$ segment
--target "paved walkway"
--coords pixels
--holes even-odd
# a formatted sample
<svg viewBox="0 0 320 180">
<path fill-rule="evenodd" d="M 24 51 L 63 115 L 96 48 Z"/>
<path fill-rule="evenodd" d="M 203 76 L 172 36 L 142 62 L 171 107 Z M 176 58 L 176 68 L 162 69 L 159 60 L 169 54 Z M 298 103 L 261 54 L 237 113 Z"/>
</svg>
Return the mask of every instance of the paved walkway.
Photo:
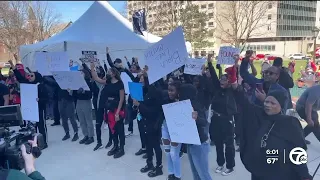
<svg viewBox="0 0 320 180">
<path fill-rule="evenodd" d="M 107 156 L 107 150 L 104 148 L 94 152 L 93 149 L 96 144 L 96 142 L 88 146 L 79 144 L 78 142 L 72 142 L 69 140 L 62 142 L 61 140 L 64 135 L 64 132 L 62 126 L 51 127 L 49 124 L 53 121 L 48 121 L 49 144 L 49 148 L 43 151 L 43 153 L 36 163 L 36 168 L 45 176 L 47 180 L 98 180 L 102 179 L 115 180 L 150 180 L 146 174 L 140 173 L 140 168 L 145 167 L 145 160 L 140 157 L 135 156 L 134 154 L 140 147 L 140 142 L 139 133 L 137 129 L 137 124 L 134 124 L 134 135 L 126 139 L 125 154 L 122 158 L 116 160 Z M 250 180 L 250 175 L 243 166 L 239 157 L 239 153 L 236 154 L 236 165 L 234 174 L 226 177 L 219 174 L 213 173 L 216 166 L 215 158 L 216 156 L 215 148 L 212 146 L 209 158 L 210 158 L 210 166 L 211 174 L 214 180 Z M 313 173 L 320 162 L 320 144 L 312 134 L 307 139 L 313 143 L 309 145 L 308 156 L 310 173 Z M 183 180 L 193 180 L 189 164 L 188 157 L 185 155 L 182 159 L 182 168 Z M 165 180 L 167 176 L 166 165 L 166 159 L 163 155 L 164 167 L 164 175 L 151 179 L 158 180 Z M 104 146 L 108 139 L 108 131 L 102 129 Z M 318 172 L 314 180 L 320 180 L 320 172 Z M 79 129 L 80 138 L 82 138 L 81 130 Z"/>
</svg>

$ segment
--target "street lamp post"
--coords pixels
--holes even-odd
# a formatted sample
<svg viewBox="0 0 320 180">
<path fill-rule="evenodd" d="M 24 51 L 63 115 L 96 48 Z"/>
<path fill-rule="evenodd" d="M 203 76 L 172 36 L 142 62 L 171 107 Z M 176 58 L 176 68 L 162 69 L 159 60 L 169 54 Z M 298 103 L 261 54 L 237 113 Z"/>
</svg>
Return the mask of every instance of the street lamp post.
<svg viewBox="0 0 320 180">
<path fill-rule="evenodd" d="M 313 53 L 313 59 L 315 62 L 316 54 L 316 42 L 320 29 L 319 29 L 316 27 L 314 27 L 313 31 L 312 29 L 314 41 L 314 45 L 313 48 L 314 46 Z"/>
</svg>

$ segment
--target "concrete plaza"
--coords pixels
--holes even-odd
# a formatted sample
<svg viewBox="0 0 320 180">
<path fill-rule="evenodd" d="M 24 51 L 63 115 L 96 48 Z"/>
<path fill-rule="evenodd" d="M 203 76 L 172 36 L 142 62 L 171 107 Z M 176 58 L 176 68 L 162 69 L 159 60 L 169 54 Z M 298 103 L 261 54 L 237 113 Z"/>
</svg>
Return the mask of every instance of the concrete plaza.
<svg viewBox="0 0 320 180">
<path fill-rule="evenodd" d="M 98 180 L 102 179 L 115 180 L 150 180 L 150 178 L 145 174 L 140 173 L 140 169 L 146 165 L 145 160 L 140 156 L 135 156 L 134 153 L 140 149 L 140 140 L 136 122 L 134 125 L 134 135 L 128 138 L 126 138 L 125 155 L 119 159 L 107 156 L 108 149 L 104 149 L 104 148 L 94 152 L 93 149 L 96 144 L 96 142 L 90 145 L 80 145 L 79 142 L 71 142 L 71 139 L 64 142 L 60 139 L 64 136 L 64 132 L 62 126 L 51 127 L 50 125 L 53 121 L 47 121 L 49 141 L 49 148 L 43 151 L 42 155 L 36 162 L 36 168 L 45 176 L 47 180 Z M 235 172 L 231 175 L 226 177 L 215 173 L 214 170 L 216 167 L 216 151 L 214 145 L 211 149 L 209 157 L 210 159 L 210 169 L 213 180 L 250 180 L 250 174 L 244 167 L 241 161 L 238 153 L 236 153 L 236 163 Z M 319 143 L 312 133 L 307 139 L 311 141 L 312 144 L 308 146 L 308 165 L 311 175 L 313 173 L 320 162 L 320 141 Z M 182 156 L 182 180 L 193 180 L 192 175 L 187 155 Z M 163 155 L 164 175 L 153 178 L 155 180 L 164 180 L 167 178 L 166 159 Z M 102 129 L 102 135 L 104 146 L 108 139 L 108 130 Z M 320 173 L 319 170 L 314 180 L 320 180 Z M 81 139 L 83 137 L 79 127 L 79 135 Z M 73 134 L 72 129 L 70 134 Z"/>
</svg>

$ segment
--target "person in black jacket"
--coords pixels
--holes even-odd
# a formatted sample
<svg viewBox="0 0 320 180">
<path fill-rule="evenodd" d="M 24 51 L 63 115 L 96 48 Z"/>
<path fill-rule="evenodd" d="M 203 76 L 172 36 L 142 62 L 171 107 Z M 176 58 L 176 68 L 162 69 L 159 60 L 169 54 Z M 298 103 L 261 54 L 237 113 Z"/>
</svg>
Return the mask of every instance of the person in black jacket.
<svg viewBox="0 0 320 180">
<path fill-rule="evenodd" d="M 210 128 L 210 135 L 214 142 L 216 147 L 217 157 L 217 162 L 218 166 L 216 169 L 216 173 L 221 173 L 226 176 L 231 174 L 234 170 L 235 162 L 235 157 L 234 134 L 234 121 L 233 117 L 237 112 L 237 106 L 234 99 L 233 95 L 233 91 L 231 87 L 231 83 L 227 75 L 222 75 L 219 80 L 211 61 L 211 59 L 208 55 L 208 65 L 212 80 L 214 91 L 213 97 L 211 102 L 211 106 L 212 114 Z M 226 161 L 226 169 L 223 168 Z"/>
<path fill-rule="evenodd" d="M 286 104 L 288 97 L 281 91 L 277 90 L 270 92 L 264 102 L 264 107 L 261 107 L 251 104 L 244 94 L 243 88 L 239 86 L 240 87 L 235 87 L 235 97 L 236 101 L 242 108 L 243 112 L 243 116 L 241 124 L 242 133 L 240 137 L 241 146 L 240 157 L 245 167 L 252 175 L 251 180 L 311 180 L 312 178 L 308 171 L 307 164 L 303 163 L 299 165 L 294 164 L 290 161 L 289 154 L 290 151 L 297 147 L 306 151 L 307 147 L 304 138 L 303 130 L 298 119 L 294 117 L 285 115 L 282 114 L 281 110 Z M 272 158 L 267 158 L 272 154 L 267 150 L 276 151 L 275 153 L 280 155 L 274 163 Z"/>
<path fill-rule="evenodd" d="M 92 92 L 90 91 L 86 91 L 82 88 L 81 88 L 77 91 L 76 95 L 77 103 L 76 109 L 80 123 L 80 124 L 84 138 L 78 142 L 81 144 L 85 144 L 88 145 L 94 142 L 94 137 L 93 139 L 94 133 L 94 129 L 92 117 L 92 104 L 91 100 L 92 96 Z M 90 84 L 90 75 L 88 71 L 82 69 L 82 73 L 90 89 L 91 82 Z"/>
<path fill-rule="evenodd" d="M 280 85 L 287 90 L 289 98 L 288 105 L 287 109 L 291 109 L 293 107 L 291 98 L 290 89 L 294 87 L 294 83 L 292 78 L 289 74 L 289 69 L 284 67 L 283 66 L 283 59 L 279 57 L 275 58 L 275 59 L 273 63 L 273 66 L 278 67 L 280 70 L 280 75 L 278 81 L 279 85 Z"/>
<path fill-rule="evenodd" d="M 16 66 L 14 66 L 12 61 L 10 60 L 9 62 L 17 79 L 18 82 L 21 83 L 31 84 L 35 84 L 39 83 L 38 86 L 38 97 L 37 102 L 38 100 L 39 116 L 39 122 L 36 123 L 36 127 L 43 136 L 44 140 L 44 145 L 43 147 L 44 149 L 48 147 L 47 140 L 47 128 L 46 123 L 44 118 L 44 114 L 47 101 L 48 95 L 44 82 L 44 80 L 41 74 L 37 72 L 35 72 L 27 74 L 25 75 L 29 78 L 28 79 L 22 75 L 21 74 L 16 68 Z"/>
<path fill-rule="evenodd" d="M 147 156 L 147 165 L 140 170 L 143 173 L 149 172 L 148 175 L 150 177 L 155 177 L 163 174 L 162 167 L 162 151 L 160 146 L 161 134 L 161 129 L 162 121 L 164 118 L 162 111 L 162 98 L 161 96 L 162 92 L 153 85 L 149 85 L 148 78 L 145 72 L 140 78 L 140 82 L 144 85 L 143 91 L 144 97 L 144 101 L 139 102 L 133 99 L 133 105 L 137 108 L 138 112 L 137 119 L 139 121 L 143 121 L 145 128 Z M 155 152 L 156 158 L 156 167 L 154 167 L 153 162 L 153 151 Z"/>
</svg>

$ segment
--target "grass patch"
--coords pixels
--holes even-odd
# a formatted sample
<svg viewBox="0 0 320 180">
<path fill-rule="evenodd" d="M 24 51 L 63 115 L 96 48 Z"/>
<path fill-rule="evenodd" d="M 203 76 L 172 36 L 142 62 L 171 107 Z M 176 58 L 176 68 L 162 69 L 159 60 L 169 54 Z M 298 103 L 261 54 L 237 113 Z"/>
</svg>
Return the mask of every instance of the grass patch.
<svg viewBox="0 0 320 180">
<path fill-rule="evenodd" d="M 293 78 L 294 82 L 296 82 L 301 76 L 300 70 L 305 68 L 306 64 L 306 61 L 304 60 L 296 60 L 295 73 L 294 71 Z M 262 61 L 254 61 L 254 65 L 256 69 L 258 74 L 257 75 L 256 77 L 259 78 L 261 78 L 261 73 L 260 75 L 261 69 L 261 67 Z M 284 67 L 288 67 L 288 65 L 290 61 L 291 60 L 285 60 L 283 61 Z M 215 66 L 216 65 L 216 61 L 213 61 L 213 65 Z M 272 64 L 272 61 L 271 62 Z"/>
</svg>

